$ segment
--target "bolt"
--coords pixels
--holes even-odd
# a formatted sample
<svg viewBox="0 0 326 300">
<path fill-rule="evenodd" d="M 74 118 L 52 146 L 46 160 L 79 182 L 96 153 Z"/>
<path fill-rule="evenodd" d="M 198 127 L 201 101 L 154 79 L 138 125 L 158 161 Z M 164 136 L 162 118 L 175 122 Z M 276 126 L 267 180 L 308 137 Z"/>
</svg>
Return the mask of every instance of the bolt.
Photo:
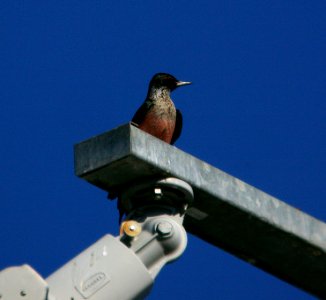
<svg viewBox="0 0 326 300">
<path fill-rule="evenodd" d="M 128 221 L 123 222 L 121 226 L 120 233 L 120 234 L 124 233 L 125 234 L 131 238 L 133 238 L 139 235 L 140 234 L 142 229 L 140 224 L 137 222 L 132 220 L 128 220 Z"/>
<path fill-rule="evenodd" d="M 171 223 L 167 222 L 159 222 L 161 223 L 157 224 L 156 230 L 159 235 L 162 236 L 166 237 L 171 235 L 172 233 L 173 227 Z"/>
</svg>

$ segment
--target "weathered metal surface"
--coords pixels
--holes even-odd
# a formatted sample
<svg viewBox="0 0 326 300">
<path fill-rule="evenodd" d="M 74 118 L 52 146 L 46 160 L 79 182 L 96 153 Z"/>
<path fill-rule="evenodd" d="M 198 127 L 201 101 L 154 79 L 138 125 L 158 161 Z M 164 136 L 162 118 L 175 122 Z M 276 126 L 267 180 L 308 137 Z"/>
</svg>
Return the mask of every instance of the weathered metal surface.
<svg viewBox="0 0 326 300">
<path fill-rule="evenodd" d="M 128 124 L 75 145 L 75 169 L 76 175 L 105 190 L 115 193 L 127 186 L 138 181 L 143 181 L 147 178 L 173 176 L 183 180 L 190 184 L 194 190 L 195 200 L 193 205 L 187 212 L 184 225 L 187 231 L 206 241 L 226 250 L 256 266 L 265 270 L 284 280 L 317 296 L 326 298 L 326 224 L 216 168 L 174 147 L 155 138 L 129 124 Z"/>
</svg>

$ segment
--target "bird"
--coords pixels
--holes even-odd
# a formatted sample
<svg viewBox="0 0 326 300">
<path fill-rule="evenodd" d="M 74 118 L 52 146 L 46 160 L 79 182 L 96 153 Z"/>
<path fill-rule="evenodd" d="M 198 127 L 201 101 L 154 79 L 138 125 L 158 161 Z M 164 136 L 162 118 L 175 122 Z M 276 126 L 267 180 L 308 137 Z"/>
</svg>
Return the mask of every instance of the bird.
<svg viewBox="0 0 326 300">
<path fill-rule="evenodd" d="M 183 120 L 180 110 L 176 108 L 169 94 L 178 87 L 191 84 L 191 82 L 178 80 L 172 75 L 165 73 L 156 73 L 150 81 L 146 98 L 134 115 L 131 122 L 135 126 L 144 131 L 167 143 L 173 145 L 180 136 L 182 130 Z"/>
<path fill-rule="evenodd" d="M 169 94 L 178 87 L 191 84 L 191 82 L 177 80 L 174 76 L 166 73 L 156 73 L 150 81 L 147 95 L 143 103 L 138 109 L 131 120 L 131 124 L 165 142 L 173 145 L 180 135 L 182 130 L 183 119 L 180 110 L 176 108 Z M 117 205 L 119 213 L 119 224 L 121 224 L 122 219 L 126 212 L 119 193 L 118 195 L 114 192 L 110 192 L 107 197 L 110 199 L 118 198 Z"/>
</svg>

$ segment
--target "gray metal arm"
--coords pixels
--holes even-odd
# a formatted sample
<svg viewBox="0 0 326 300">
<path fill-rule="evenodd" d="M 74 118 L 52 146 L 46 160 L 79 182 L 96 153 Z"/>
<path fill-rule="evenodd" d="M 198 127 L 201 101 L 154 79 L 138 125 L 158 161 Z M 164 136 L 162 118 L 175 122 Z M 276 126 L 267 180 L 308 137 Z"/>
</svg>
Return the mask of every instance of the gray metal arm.
<svg viewBox="0 0 326 300">
<path fill-rule="evenodd" d="M 123 196 L 123 205 L 127 205 L 129 214 L 126 221 L 121 225 L 121 235 L 115 238 L 109 235 L 105 236 L 97 242 L 46 279 L 50 288 L 50 294 L 56 299 L 94 299 L 98 300 L 117 299 L 144 299 L 149 292 L 155 278 L 164 265 L 178 258 L 186 248 L 187 241 L 186 232 L 182 225 L 183 217 L 185 211 L 184 207 L 192 198 L 192 187 L 180 180 L 171 178 L 135 186 L 126 191 Z M 178 209 L 177 203 L 181 204 Z M 178 190 L 178 194 L 173 193 Z"/>
<path fill-rule="evenodd" d="M 20 295 L 23 299 L 44 300 L 80 300 L 84 299 L 101 300 L 117 300 L 144 299 L 149 293 L 155 278 L 164 265 L 178 258 L 185 250 L 187 243 L 187 236 L 182 224 L 186 206 L 193 198 L 192 188 L 183 181 L 173 178 L 166 179 L 133 186 L 124 193 L 121 200 L 128 216 L 121 226 L 120 236 L 116 237 L 107 234 L 44 280 L 33 270 L 27 266 L 6 269 L 0 273 L 0 300 L 7 300 L 19 299 Z"/>
</svg>

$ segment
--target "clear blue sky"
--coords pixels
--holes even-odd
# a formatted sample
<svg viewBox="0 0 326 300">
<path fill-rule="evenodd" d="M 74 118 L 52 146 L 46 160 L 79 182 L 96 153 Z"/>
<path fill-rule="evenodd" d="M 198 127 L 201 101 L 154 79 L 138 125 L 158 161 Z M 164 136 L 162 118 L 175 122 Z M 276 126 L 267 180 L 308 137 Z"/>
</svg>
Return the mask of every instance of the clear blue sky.
<svg viewBox="0 0 326 300">
<path fill-rule="evenodd" d="M 243 1 L 109 1 L 99 0 L 45 1 L 1 0 L 0 5 L 0 86 L 1 170 L 0 269 L 27 262 L 45 277 L 106 233 L 118 234 L 116 205 L 106 200 L 106 193 L 73 176 L 73 144 L 128 122 L 145 97 L 149 80 L 155 72 L 169 72 L 181 80 L 194 81 L 192 86 L 181 88 L 172 95 L 184 116 L 184 127 L 182 135 L 176 146 L 322 220 L 326 221 L 326 121 L 326 1 L 253 0 Z M 166 267 L 157 279 L 150 299 L 312 299 L 309 295 L 190 235 L 188 248 L 180 260 Z"/>
</svg>

